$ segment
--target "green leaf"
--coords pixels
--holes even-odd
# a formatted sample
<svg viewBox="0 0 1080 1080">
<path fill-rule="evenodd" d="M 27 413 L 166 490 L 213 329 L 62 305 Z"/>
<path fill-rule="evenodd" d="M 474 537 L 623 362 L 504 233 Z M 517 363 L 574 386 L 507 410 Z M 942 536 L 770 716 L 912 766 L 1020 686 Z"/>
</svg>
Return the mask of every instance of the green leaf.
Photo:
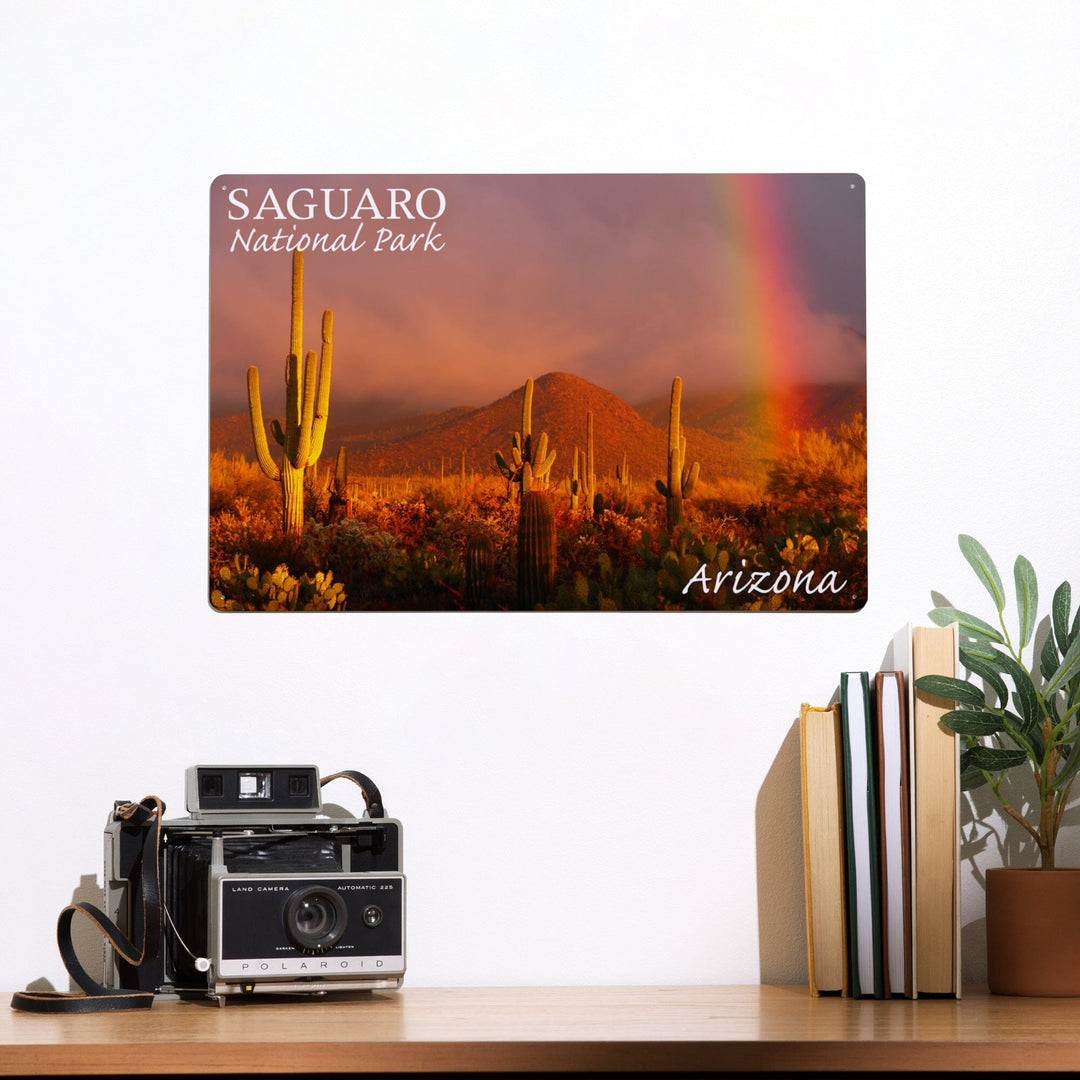
<svg viewBox="0 0 1080 1080">
<path fill-rule="evenodd" d="M 1020 671 L 1022 676 L 1026 675 L 1025 670 L 1012 656 L 998 649 L 987 643 L 977 642 L 973 642 L 965 644 L 965 651 L 968 655 L 976 658 L 991 668 L 999 672 L 1014 675 L 1016 671 Z M 1030 683 L 1030 676 L 1026 677 Z"/>
<path fill-rule="evenodd" d="M 1030 728 L 1025 734 L 1023 722 L 1013 714 L 1006 713 L 1001 713 L 1001 720 L 1002 730 L 996 738 L 1000 739 L 1007 739 L 1015 746 L 1024 750 L 1034 763 L 1042 760 L 1044 756 L 1043 742 L 1037 728 Z"/>
<path fill-rule="evenodd" d="M 999 663 L 1000 653 L 988 642 L 976 640 L 964 643 L 964 651 L 970 656 L 974 656 L 993 663 Z"/>
<path fill-rule="evenodd" d="M 1064 684 L 1069 681 L 1080 668 L 1080 634 L 1072 642 L 1062 659 L 1056 671 L 1049 680 L 1044 691 L 1045 696 L 1049 696 L 1055 692 Z"/>
<path fill-rule="evenodd" d="M 990 594 L 999 613 L 1003 611 L 1005 604 L 1005 596 L 1000 576 L 995 565 L 983 546 L 971 536 L 962 533 L 957 539 L 962 553 Z"/>
<path fill-rule="evenodd" d="M 984 772 L 978 769 L 972 769 L 961 773 L 961 790 L 964 791 L 974 790 L 988 783 L 988 778 Z"/>
<path fill-rule="evenodd" d="M 959 703 L 971 705 L 981 708 L 986 706 L 983 691 L 963 680 L 947 676 L 932 674 L 916 679 L 914 685 L 918 690 Z"/>
<path fill-rule="evenodd" d="M 1004 639 L 1000 633 L 988 623 L 975 616 L 951 607 L 939 607 L 931 610 L 928 614 L 930 620 L 939 626 L 947 626 L 954 622 L 958 623 L 960 629 L 970 636 L 995 642 L 1002 643 Z"/>
<path fill-rule="evenodd" d="M 1015 713 L 1006 709 L 1001 713 L 1013 730 L 1022 734 L 1025 741 L 1030 743 L 1034 749 L 1036 757 L 1041 761 L 1045 752 L 1045 746 L 1040 726 L 1026 721 Z"/>
<path fill-rule="evenodd" d="M 1023 666 L 1010 656 L 999 654 L 997 660 L 1000 669 L 1011 678 L 1015 688 L 1013 695 L 1013 699 L 1018 711 L 1028 725 L 1036 725 L 1043 719 L 1036 690 L 1030 674 Z"/>
<path fill-rule="evenodd" d="M 1022 555 L 1018 555 L 1013 566 L 1017 600 L 1019 610 L 1020 640 L 1017 652 L 1022 650 L 1031 638 L 1035 623 L 1038 603 L 1038 589 L 1035 571 L 1028 559 Z"/>
<path fill-rule="evenodd" d="M 998 706 L 1004 708 L 1008 702 L 1008 690 L 1006 685 L 992 665 L 985 662 L 982 658 L 972 654 L 968 649 L 962 647 L 959 651 L 959 658 L 966 668 L 989 684 L 998 699 Z"/>
<path fill-rule="evenodd" d="M 965 772 L 971 769 L 980 769 L 990 772 L 999 772 L 1014 767 L 1027 761 L 1028 757 L 1025 751 L 1018 749 L 1011 749 L 982 746 L 976 746 L 964 751 L 961 757 L 961 773 Z"/>
<path fill-rule="evenodd" d="M 1059 586 L 1054 595 L 1052 602 L 1052 624 L 1059 651 L 1064 652 L 1068 647 L 1069 632 L 1068 627 L 1068 618 L 1071 601 L 1071 587 L 1069 581 L 1064 581 Z"/>
<path fill-rule="evenodd" d="M 1040 655 L 1040 673 L 1044 681 L 1050 679 L 1056 671 L 1060 661 L 1060 657 L 1055 642 L 1053 633 L 1047 633 Z"/>
<path fill-rule="evenodd" d="M 1074 747 L 1065 765 L 1059 769 L 1050 786 L 1056 790 L 1066 787 L 1073 782 L 1077 772 L 1080 768 L 1080 752 Z"/>
<path fill-rule="evenodd" d="M 940 719 L 945 726 L 958 734 L 974 736 L 987 736 L 995 734 L 1003 730 L 1003 724 L 1001 718 L 985 712 L 965 710 L 957 710 L 944 713 Z"/>
</svg>

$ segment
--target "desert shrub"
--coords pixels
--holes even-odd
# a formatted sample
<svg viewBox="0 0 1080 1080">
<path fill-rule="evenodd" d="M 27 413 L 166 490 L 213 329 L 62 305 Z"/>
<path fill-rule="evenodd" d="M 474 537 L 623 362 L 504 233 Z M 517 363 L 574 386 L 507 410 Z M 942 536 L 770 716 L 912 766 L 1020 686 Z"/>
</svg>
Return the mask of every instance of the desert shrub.
<svg viewBox="0 0 1080 1080">
<path fill-rule="evenodd" d="M 418 494 L 428 506 L 440 513 L 447 513 L 464 509 L 478 487 L 477 482 L 467 478 L 463 486 L 460 476 L 449 476 L 444 479 L 430 479 L 420 484 Z"/>
<path fill-rule="evenodd" d="M 209 560 L 211 577 L 215 575 L 220 567 L 229 563 L 238 554 L 248 557 L 255 565 L 274 566 L 281 562 L 288 562 L 296 551 L 282 534 L 279 506 L 267 511 L 244 496 L 238 496 L 228 507 L 211 514 L 209 521 Z"/>
<path fill-rule="evenodd" d="M 239 453 L 228 454 L 218 449 L 211 453 L 209 474 L 210 508 L 211 515 L 230 507 L 239 499 L 246 499 L 249 506 L 268 510 L 275 506 L 280 506 L 280 489 L 264 475 L 258 465 Z"/>
<path fill-rule="evenodd" d="M 698 481 L 692 499 L 688 501 L 688 511 L 705 520 L 718 519 L 734 522 L 744 515 L 747 508 L 764 503 L 766 495 L 765 484 L 754 480 L 737 478 L 722 478 L 712 482 Z"/>
<path fill-rule="evenodd" d="M 397 568 L 407 564 L 409 557 L 397 536 L 390 532 L 353 518 L 329 524 L 309 523 L 302 540 L 302 553 L 305 566 L 329 569 L 343 585 L 347 594 L 358 605 L 364 607 L 381 606 L 386 602 L 388 587 Z"/>
<path fill-rule="evenodd" d="M 767 486 L 768 496 L 779 506 L 790 509 L 829 509 L 854 510 L 865 508 L 867 487 L 866 450 L 866 427 L 861 413 L 849 424 L 841 425 L 835 439 L 825 431 L 795 432 L 791 447 L 770 466 Z"/>
<path fill-rule="evenodd" d="M 750 592 L 735 579 L 737 574 L 813 571 L 818 580 L 833 570 L 839 579 L 865 584 L 866 540 L 865 491 L 865 429 L 860 420 L 834 434 L 804 436 L 774 465 L 770 489 L 757 482 L 703 484 L 687 502 L 687 523 L 673 532 L 667 528 L 665 501 L 645 485 L 635 489 L 623 513 L 610 507 L 597 515 L 571 509 L 566 497 L 556 497 L 556 586 L 549 610 L 729 610 L 855 606 L 856 593 L 835 596 Z M 267 510 L 241 495 L 211 518 L 212 575 L 239 553 L 258 566 L 286 566 L 302 578 L 328 571 L 343 588 L 347 606 L 359 610 L 443 610 L 466 607 L 464 557 L 467 538 L 480 532 L 491 540 L 494 555 L 485 606 L 494 610 L 515 608 L 518 502 L 508 499 L 503 482 L 475 474 L 463 485 L 458 477 L 351 481 L 349 518 L 307 521 L 301 546 L 284 551 L 276 498 Z"/>
<path fill-rule="evenodd" d="M 326 521 L 329 515 L 333 473 L 333 464 L 320 475 L 319 464 L 305 469 L 303 485 L 305 522 L 309 520 Z"/>
</svg>

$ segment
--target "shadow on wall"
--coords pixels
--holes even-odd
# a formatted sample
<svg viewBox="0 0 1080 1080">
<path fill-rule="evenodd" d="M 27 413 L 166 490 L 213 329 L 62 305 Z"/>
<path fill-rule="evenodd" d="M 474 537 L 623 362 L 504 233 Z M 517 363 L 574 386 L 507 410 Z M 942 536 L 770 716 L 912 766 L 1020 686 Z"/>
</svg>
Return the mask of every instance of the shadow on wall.
<svg viewBox="0 0 1080 1080">
<path fill-rule="evenodd" d="M 797 718 L 788 731 L 759 791 L 755 812 L 760 981 L 765 984 L 795 984 L 808 982 L 801 793 L 800 736 Z"/>
<path fill-rule="evenodd" d="M 795 984 L 808 982 L 802 823 L 799 721 L 793 721 L 759 790 L 755 812 L 760 982 L 768 984 Z M 961 910 L 964 917 L 961 941 L 962 980 L 966 983 L 986 982 L 985 897 L 986 866 L 1036 867 L 1040 860 L 1036 844 L 1020 824 L 1004 814 L 990 787 L 984 786 L 961 796 Z M 1037 794 L 1029 773 L 1019 769 L 1008 775 L 1000 787 L 1003 797 L 1030 821 L 1038 820 Z M 1056 852 L 1057 866 L 1080 866 L 1080 801 L 1071 805 L 1065 814 Z M 888 670 L 892 658 L 886 653 L 881 670 Z"/>
<path fill-rule="evenodd" d="M 90 919 L 81 915 L 77 915 L 71 921 L 71 937 L 76 956 L 83 969 L 97 982 L 102 982 L 104 967 L 104 939 L 102 933 Z M 78 886 L 73 890 L 71 904 L 83 902 L 88 903 L 100 909 L 103 905 L 103 894 L 102 887 L 94 874 L 81 875 Z M 75 990 L 79 989 L 74 981 L 69 979 L 69 989 Z"/>
<path fill-rule="evenodd" d="M 90 919 L 78 915 L 71 921 L 71 938 L 77 959 L 87 973 L 98 982 L 102 981 L 104 966 L 104 940 L 101 932 Z M 95 874 L 80 875 L 79 883 L 73 891 L 70 904 L 84 902 L 101 909 L 103 900 L 102 889 Z M 54 992 L 55 988 L 47 978 L 41 977 L 27 984 L 25 991 L 43 991 Z M 69 978 L 68 991 L 79 991 L 77 984 Z"/>
<path fill-rule="evenodd" d="M 799 984 L 808 982 L 801 794 L 800 737 L 797 719 L 788 731 L 760 789 L 756 806 L 756 845 L 760 982 L 767 984 Z M 976 983 L 986 982 L 985 901 L 985 869 L 987 865 L 1038 866 L 1038 850 L 1029 836 L 1019 824 L 1001 813 L 992 791 L 986 787 L 964 794 L 961 803 L 961 847 L 963 910 L 972 915 L 962 926 L 961 957 L 963 982 Z M 1034 785 L 1009 777 L 1000 789 L 1011 804 L 1030 813 Z M 1068 835 L 1064 827 L 1058 847 L 1058 865 L 1080 867 L 1080 835 Z M 1073 806 L 1065 815 L 1065 825 L 1080 823 L 1080 806 Z"/>
</svg>

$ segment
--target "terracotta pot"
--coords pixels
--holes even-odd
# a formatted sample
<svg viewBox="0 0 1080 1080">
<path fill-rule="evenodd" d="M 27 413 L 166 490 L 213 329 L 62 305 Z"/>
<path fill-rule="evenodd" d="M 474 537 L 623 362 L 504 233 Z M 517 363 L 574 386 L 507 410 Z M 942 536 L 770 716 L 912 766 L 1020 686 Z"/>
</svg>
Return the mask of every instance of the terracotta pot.
<svg viewBox="0 0 1080 1080">
<path fill-rule="evenodd" d="M 991 993 L 1046 997 L 1080 997 L 1080 868 L 1064 868 L 1047 871 L 1036 869 L 991 868 L 986 871 L 986 915 L 988 983 Z"/>
</svg>

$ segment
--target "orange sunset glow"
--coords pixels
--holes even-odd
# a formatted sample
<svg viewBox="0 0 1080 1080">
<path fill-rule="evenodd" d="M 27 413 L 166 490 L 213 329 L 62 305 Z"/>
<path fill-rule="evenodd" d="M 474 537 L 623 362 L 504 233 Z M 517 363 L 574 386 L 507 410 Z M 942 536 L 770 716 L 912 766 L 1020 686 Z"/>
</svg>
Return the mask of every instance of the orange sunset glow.
<svg viewBox="0 0 1080 1080">
<path fill-rule="evenodd" d="M 221 176 L 210 187 L 210 392 L 213 535 L 216 503 L 214 469 L 256 467 L 248 388 L 250 368 L 258 369 L 260 409 L 268 426 L 264 460 L 281 454 L 268 422 L 286 416 L 286 364 L 291 332 L 301 334 L 303 352 L 320 352 L 320 314 L 333 312 L 332 362 L 322 364 L 330 394 L 320 458 L 303 463 L 309 488 L 323 469 L 322 495 L 333 487 L 330 471 L 340 453 L 353 518 L 363 489 L 385 499 L 427 481 L 458 484 L 455 507 L 464 510 L 466 488 L 501 498 L 516 516 L 522 476 L 500 472 L 513 451 L 512 434 L 528 422 L 555 454 L 536 482 L 557 515 L 577 511 L 589 430 L 593 438 L 590 522 L 628 520 L 634 529 L 690 527 L 703 549 L 697 596 L 704 606 L 857 607 L 865 600 L 865 579 L 833 589 L 746 588 L 723 572 L 721 522 L 746 520 L 745 537 L 730 537 L 732 556 L 763 541 L 756 519 L 792 512 L 795 497 L 842 503 L 853 515 L 844 558 L 859 552 L 865 525 L 865 192 L 861 177 L 843 174 L 550 175 Z M 294 543 L 311 533 L 302 522 L 338 520 L 310 489 L 301 508 L 294 493 L 285 528 Z M 464 606 L 464 561 L 443 597 L 384 603 L 381 583 L 378 602 L 343 604 L 355 608 Z M 245 487 L 243 510 L 285 498 L 273 463 Z M 686 442 L 685 477 L 694 494 L 672 490 L 668 447 Z M 303 324 L 289 308 L 294 249 L 302 250 Z M 240 549 L 211 537 L 211 576 Z M 755 555 L 761 566 L 795 565 L 776 545 Z M 595 593 L 568 568 L 564 587 L 580 600 Z M 615 600 L 618 609 L 637 605 L 635 578 Z M 418 550 L 396 526 L 407 558 Z M 258 551 L 262 564 L 287 553 Z M 670 606 L 684 606 L 681 581 Z"/>
</svg>

